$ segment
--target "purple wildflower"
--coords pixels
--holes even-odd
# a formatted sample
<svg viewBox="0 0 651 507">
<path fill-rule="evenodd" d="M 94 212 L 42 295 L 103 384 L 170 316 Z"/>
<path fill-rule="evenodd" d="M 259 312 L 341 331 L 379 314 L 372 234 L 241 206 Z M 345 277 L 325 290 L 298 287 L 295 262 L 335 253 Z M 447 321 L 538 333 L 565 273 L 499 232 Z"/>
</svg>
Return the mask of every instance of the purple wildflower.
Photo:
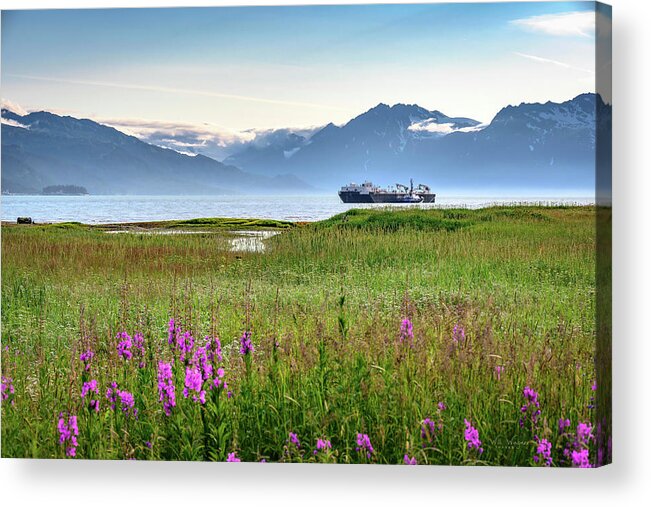
<svg viewBox="0 0 651 507">
<path fill-rule="evenodd" d="M 241 462 L 240 458 L 237 457 L 236 452 L 231 452 L 233 453 L 229 453 L 226 461 L 229 462 Z"/>
<path fill-rule="evenodd" d="M 571 421 L 568 419 L 564 419 L 560 418 L 558 422 L 558 430 L 561 435 L 565 433 L 565 430 L 571 426 Z"/>
<path fill-rule="evenodd" d="M 180 330 L 179 329 L 175 327 L 175 322 L 174 318 L 171 318 L 169 322 L 168 329 L 168 344 L 171 345 L 175 345 L 177 335 Z"/>
<path fill-rule="evenodd" d="M 447 409 L 447 407 L 444 402 L 440 401 L 437 406 L 439 411 L 443 411 Z"/>
<path fill-rule="evenodd" d="M 496 365 L 498 366 L 495 366 L 495 371 L 497 379 L 497 381 L 500 381 L 501 379 L 501 375 L 504 371 L 504 367 L 500 365 Z"/>
<path fill-rule="evenodd" d="M 464 433 L 464 437 L 467 443 L 467 448 L 476 450 L 479 454 L 483 453 L 482 443 L 479 437 L 478 430 L 472 426 L 471 422 L 464 418 L 464 421 L 466 428 Z"/>
<path fill-rule="evenodd" d="M 221 347 L 221 343 L 219 338 L 215 337 L 211 339 L 210 337 L 206 337 L 206 348 L 208 352 L 208 360 L 212 362 L 216 361 L 220 362 L 223 360 Z"/>
<path fill-rule="evenodd" d="M 203 347 L 198 347 L 194 354 L 192 362 L 196 367 L 198 367 L 204 380 L 207 380 L 211 378 L 213 374 L 213 366 L 209 358 L 208 350 L 209 342 Z"/>
<path fill-rule="evenodd" d="M 592 433 L 593 429 L 591 424 L 587 423 L 578 423 L 576 433 L 576 438 L 579 445 L 583 446 L 584 445 L 588 445 L 590 441 L 594 439 L 594 435 Z"/>
<path fill-rule="evenodd" d="M 111 410 L 115 410 L 117 399 L 119 392 L 119 390 L 116 382 L 112 382 L 109 388 L 107 388 L 106 394 L 106 398 L 110 405 Z"/>
<path fill-rule="evenodd" d="M 140 359 L 138 367 L 143 369 L 145 365 L 144 361 L 145 357 L 145 349 L 144 336 L 140 333 L 136 333 L 133 338 L 133 345 Z"/>
<path fill-rule="evenodd" d="M 133 355 L 131 351 L 132 343 L 132 339 L 130 335 L 126 332 L 122 332 L 117 335 L 119 341 L 117 346 L 118 356 L 126 360 L 131 359 Z"/>
<path fill-rule="evenodd" d="M 405 454 L 403 460 L 404 458 L 404 464 L 407 465 L 417 465 L 417 461 L 415 457 L 410 458 L 408 455 L 409 454 Z"/>
<path fill-rule="evenodd" d="M 87 349 L 87 350 L 81 353 L 80 356 L 80 360 L 84 363 L 84 367 L 85 371 L 89 371 L 90 370 L 92 358 L 94 357 L 94 353 L 91 349 Z"/>
<path fill-rule="evenodd" d="M 89 399 L 89 409 L 99 412 L 99 400 L 92 396 L 93 393 L 99 396 L 99 391 L 97 379 L 93 379 L 88 382 L 84 382 L 82 387 L 81 396 L 82 399 L 86 398 L 87 395 Z"/>
<path fill-rule="evenodd" d="M 593 434 L 593 426 L 589 423 L 577 423 L 576 432 L 573 438 L 568 432 L 563 433 L 564 438 L 570 438 L 566 443 L 563 453 L 566 461 L 571 461 L 572 466 L 583 468 L 591 467 L 589 460 L 589 446 L 591 441 L 595 438 Z"/>
<path fill-rule="evenodd" d="M 400 343 L 404 343 L 407 342 L 410 346 L 413 346 L 414 335 L 413 332 L 413 325 L 411 321 L 407 318 L 402 320 L 400 328 Z"/>
<path fill-rule="evenodd" d="M 77 417 L 73 415 L 68 415 L 67 420 L 63 413 L 60 413 L 58 422 L 59 440 L 60 445 L 66 446 L 66 455 L 70 457 L 76 457 L 76 447 L 78 446 L 77 437 L 79 433 L 77 422 Z"/>
<path fill-rule="evenodd" d="M 226 390 L 229 393 L 228 398 L 230 398 L 230 391 L 228 391 L 228 385 L 223 379 L 225 373 L 224 369 L 220 367 L 216 371 L 216 376 L 213 380 L 211 384 L 209 384 L 209 388 L 213 390 L 213 388 Z"/>
<path fill-rule="evenodd" d="M 298 450 L 301 446 L 300 442 L 296 433 L 290 432 L 289 433 L 289 437 L 287 442 L 288 444 L 290 443 L 294 445 Z"/>
<path fill-rule="evenodd" d="M 152 449 L 153 445 L 151 441 L 147 441 L 146 440 L 145 445 L 148 449 Z"/>
<path fill-rule="evenodd" d="M 576 468 L 590 468 L 592 467 L 589 461 L 589 449 L 582 449 L 578 451 L 575 450 L 571 452 L 572 466 Z"/>
<path fill-rule="evenodd" d="M 317 439 L 316 449 L 313 452 L 314 455 L 316 455 L 320 452 L 325 452 L 326 450 L 330 450 L 332 447 L 331 443 L 329 440 L 321 439 Z"/>
<path fill-rule="evenodd" d="M 7 401 L 10 396 L 13 398 L 15 391 L 12 378 L 6 377 L 3 375 L 1 376 L 0 393 L 0 397 L 3 402 Z M 12 398 L 11 404 L 14 405 L 14 400 Z"/>
<path fill-rule="evenodd" d="M 163 408 L 166 416 L 171 416 L 171 409 L 176 406 L 175 395 L 175 387 L 173 381 L 172 363 L 167 363 L 160 361 L 158 368 L 158 379 L 159 401 L 163 403 Z"/>
<path fill-rule="evenodd" d="M 551 443 L 546 439 L 538 440 L 538 437 L 536 437 L 537 445 L 536 450 L 536 454 L 533 459 L 535 463 L 544 462 L 544 466 L 549 467 L 552 465 L 552 455 L 551 457 L 552 448 Z"/>
<path fill-rule="evenodd" d="M 246 356 L 256 351 L 255 350 L 252 342 L 250 338 L 251 336 L 251 332 L 245 331 L 240 338 L 240 348 L 239 350 L 241 355 Z"/>
<path fill-rule="evenodd" d="M 194 346 L 194 339 L 190 332 L 187 331 L 178 337 L 177 346 L 180 352 L 180 357 L 181 361 L 184 361 L 187 355 L 191 353 Z"/>
<path fill-rule="evenodd" d="M 443 428 L 443 423 L 441 419 L 437 421 L 432 420 L 431 418 L 427 417 L 422 421 L 421 425 L 421 429 L 420 433 L 423 447 L 432 446 L 437 436 L 442 432 Z"/>
<path fill-rule="evenodd" d="M 455 324 L 452 335 L 452 340 L 455 346 L 463 346 L 465 343 L 465 331 L 464 327 L 458 324 Z"/>
<path fill-rule="evenodd" d="M 186 368 L 185 385 L 183 392 L 185 398 L 189 397 L 191 391 L 195 391 L 192 395 L 192 399 L 201 403 L 202 404 L 206 404 L 205 394 L 207 393 L 202 389 L 203 383 L 202 375 L 198 367 L 189 367 Z"/>
<path fill-rule="evenodd" d="M 535 426 L 541 413 L 540 406 L 538 399 L 538 393 L 527 385 L 522 392 L 525 399 L 525 403 L 520 410 L 523 416 L 519 421 L 520 427 L 524 427 L 525 421 L 525 414 L 529 414 L 529 417 L 533 425 Z"/>
<path fill-rule="evenodd" d="M 370 459 L 372 454 L 375 453 L 369 437 L 367 434 L 358 433 L 356 441 L 357 445 L 356 450 L 358 453 L 365 454 L 368 459 Z"/>
<path fill-rule="evenodd" d="M 117 394 L 120 401 L 121 409 L 127 416 L 133 414 L 137 419 L 137 410 L 135 407 L 135 400 L 133 394 L 127 391 L 119 390 Z"/>
</svg>

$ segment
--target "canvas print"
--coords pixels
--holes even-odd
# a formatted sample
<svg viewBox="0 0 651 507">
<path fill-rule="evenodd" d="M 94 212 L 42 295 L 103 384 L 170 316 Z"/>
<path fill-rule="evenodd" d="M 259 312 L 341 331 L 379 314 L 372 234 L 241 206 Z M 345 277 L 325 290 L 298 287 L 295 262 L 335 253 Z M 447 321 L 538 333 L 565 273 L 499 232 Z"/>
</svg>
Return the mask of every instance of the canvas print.
<svg viewBox="0 0 651 507">
<path fill-rule="evenodd" d="M 2 458 L 422 465 L 469 465 L 596 468 L 612 461 L 610 369 L 611 326 L 611 8 L 596 2 L 510 2 L 498 3 L 106 9 L 14 10 L 2 11 L 2 281 Z"/>
</svg>

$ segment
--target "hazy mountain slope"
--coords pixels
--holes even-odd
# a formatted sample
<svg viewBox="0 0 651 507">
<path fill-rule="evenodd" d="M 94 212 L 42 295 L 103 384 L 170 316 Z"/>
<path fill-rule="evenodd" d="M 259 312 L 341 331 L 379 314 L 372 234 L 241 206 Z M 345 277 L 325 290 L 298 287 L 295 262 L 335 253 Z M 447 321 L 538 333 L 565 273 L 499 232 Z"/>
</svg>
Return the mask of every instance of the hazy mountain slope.
<svg viewBox="0 0 651 507">
<path fill-rule="evenodd" d="M 475 190 L 485 188 L 510 189 L 591 189 L 594 185 L 594 177 L 597 119 L 610 115 L 610 107 L 594 94 L 583 94 L 563 103 L 523 104 L 503 108 L 487 126 L 469 118 L 451 118 L 438 111 L 430 111 L 415 105 L 377 106 L 340 127 L 330 124 L 292 151 L 291 157 L 247 157 L 237 154 L 227 160 L 247 170 L 259 172 L 289 172 L 322 187 L 333 189 L 347 182 L 368 179 L 381 184 L 390 184 L 399 181 L 406 182 L 411 177 L 434 186 Z"/>
<path fill-rule="evenodd" d="M 199 155 L 193 157 L 145 143 L 136 138 L 90 120 L 59 116 L 48 112 L 37 112 L 22 116 L 3 109 L 2 142 L 2 191 L 22 192 L 26 189 L 40 190 L 43 186 L 53 184 L 72 184 L 84 186 L 92 193 L 145 194 L 214 193 L 232 192 L 253 193 L 258 192 L 305 191 L 311 188 L 295 177 L 264 177 L 247 173 L 233 166 L 223 164 L 207 157 Z"/>
</svg>

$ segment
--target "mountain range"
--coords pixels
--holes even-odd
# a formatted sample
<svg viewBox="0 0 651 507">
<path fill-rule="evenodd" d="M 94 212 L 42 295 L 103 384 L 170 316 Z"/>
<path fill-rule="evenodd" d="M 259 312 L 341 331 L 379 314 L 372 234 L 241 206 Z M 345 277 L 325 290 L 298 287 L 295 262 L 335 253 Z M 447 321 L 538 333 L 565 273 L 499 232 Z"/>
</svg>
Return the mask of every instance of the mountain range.
<svg viewBox="0 0 651 507">
<path fill-rule="evenodd" d="M 308 192 L 314 189 L 291 174 L 267 176 L 249 173 L 202 155 L 191 156 L 150 144 L 112 128 L 90 120 L 58 115 L 43 111 L 22 115 L 7 109 L 2 109 L 2 191 L 10 193 L 40 193 L 43 187 L 54 185 L 82 185 L 92 194 L 195 194 Z"/>
<path fill-rule="evenodd" d="M 609 135 L 611 108 L 596 94 L 583 94 L 563 103 L 548 102 L 504 107 L 487 126 L 468 118 L 452 118 L 438 111 L 429 111 L 417 105 L 398 104 L 391 107 L 381 103 L 342 126 L 328 125 L 309 138 L 286 138 L 283 143 L 264 147 L 251 146 L 227 158 L 225 162 L 255 173 L 290 173 L 331 189 L 351 180 L 359 182 L 369 179 L 378 184 L 407 183 L 410 177 L 437 188 L 509 190 L 534 189 L 543 191 L 564 189 L 588 191 L 594 189 L 596 140 L 598 135 Z"/>
<path fill-rule="evenodd" d="M 90 120 L 39 112 L 22 115 L 7 109 L 2 109 L 2 191 L 7 192 L 35 192 L 48 185 L 72 184 L 85 186 L 92 193 L 239 193 L 332 191 L 350 181 L 370 180 L 383 185 L 414 179 L 434 187 L 473 191 L 564 190 L 589 191 L 594 189 L 597 138 L 607 142 L 612 108 L 598 95 L 586 93 L 564 102 L 526 103 L 501 109 L 489 124 L 483 124 L 470 118 L 453 117 L 415 105 L 378 105 L 340 126 L 332 124 L 310 131 L 279 129 L 243 145 L 221 162 L 200 154 L 192 156 L 151 144 Z M 598 154 L 609 159 L 610 151 Z"/>
</svg>

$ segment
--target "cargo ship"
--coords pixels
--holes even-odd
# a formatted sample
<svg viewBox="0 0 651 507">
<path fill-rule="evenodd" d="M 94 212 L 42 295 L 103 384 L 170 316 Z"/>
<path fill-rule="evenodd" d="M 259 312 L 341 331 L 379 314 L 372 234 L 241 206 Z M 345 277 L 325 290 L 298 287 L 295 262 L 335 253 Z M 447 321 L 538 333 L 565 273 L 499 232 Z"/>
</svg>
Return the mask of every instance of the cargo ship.
<svg viewBox="0 0 651 507">
<path fill-rule="evenodd" d="M 413 178 L 409 187 L 398 183 L 393 187 L 389 187 L 385 189 L 375 185 L 369 181 L 360 184 L 352 183 L 341 187 L 338 194 L 343 203 L 402 203 L 406 204 L 413 203 L 434 203 L 436 194 L 432 193 L 430 187 L 423 184 L 418 184 L 414 189 Z"/>
</svg>

